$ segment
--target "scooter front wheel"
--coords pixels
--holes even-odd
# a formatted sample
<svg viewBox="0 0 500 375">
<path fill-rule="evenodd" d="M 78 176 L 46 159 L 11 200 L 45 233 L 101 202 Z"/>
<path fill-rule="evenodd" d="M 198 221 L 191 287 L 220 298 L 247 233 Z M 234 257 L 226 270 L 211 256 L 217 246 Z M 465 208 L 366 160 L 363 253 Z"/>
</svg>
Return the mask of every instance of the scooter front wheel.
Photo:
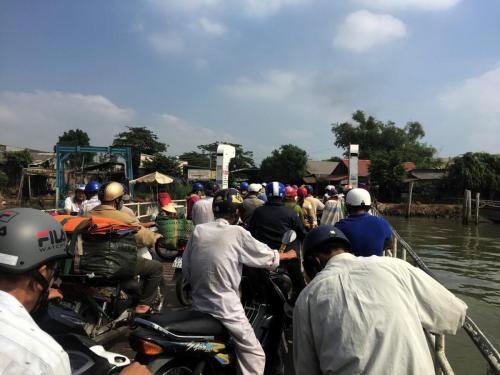
<svg viewBox="0 0 500 375">
<path fill-rule="evenodd" d="M 181 272 L 180 272 L 176 274 L 176 295 L 180 303 L 185 306 L 190 306 L 192 303 L 191 290 L 191 286 L 188 281 L 184 278 Z"/>
</svg>

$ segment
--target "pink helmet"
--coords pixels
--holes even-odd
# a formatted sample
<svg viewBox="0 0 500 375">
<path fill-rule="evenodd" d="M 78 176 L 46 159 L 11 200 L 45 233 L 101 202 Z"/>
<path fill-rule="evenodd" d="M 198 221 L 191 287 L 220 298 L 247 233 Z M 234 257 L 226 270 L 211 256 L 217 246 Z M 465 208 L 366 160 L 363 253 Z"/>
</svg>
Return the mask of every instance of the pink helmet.
<svg viewBox="0 0 500 375">
<path fill-rule="evenodd" d="M 297 194 L 301 197 L 307 197 L 308 193 L 307 189 L 303 186 L 302 185 L 299 189 L 298 187 Z"/>
<path fill-rule="evenodd" d="M 291 198 L 295 198 L 297 195 L 297 190 L 291 186 L 287 186 L 286 188 L 285 186 L 285 196 Z"/>
</svg>

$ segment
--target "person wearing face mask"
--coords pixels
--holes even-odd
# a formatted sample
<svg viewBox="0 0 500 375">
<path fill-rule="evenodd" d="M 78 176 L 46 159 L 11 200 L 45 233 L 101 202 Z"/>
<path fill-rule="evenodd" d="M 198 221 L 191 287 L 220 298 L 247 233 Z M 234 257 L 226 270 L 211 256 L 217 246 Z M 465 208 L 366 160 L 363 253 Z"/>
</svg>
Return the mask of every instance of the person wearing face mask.
<svg viewBox="0 0 500 375">
<path fill-rule="evenodd" d="M 57 273 L 59 262 L 68 256 L 66 236 L 62 226 L 48 214 L 34 209 L 26 208 L 14 208 L 0 211 L 0 348 L 0 374 L 5 375 L 29 374 L 46 375 L 71 375 L 71 369 L 68 355 L 60 345 L 49 335 L 39 328 L 30 314 L 45 307 L 49 299 L 49 294 Z M 133 364 L 121 372 L 122 375 L 131 374 L 151 374 L 143 365 Z"/>
<path fill-rule="evenodd" d="M 293 318 L 294 365 L 296 373 L 313 375 L 332 374 L 434 374 L 434 364 L 423 328 L 437 334 L 455 334 L 464 323 L 467 305 L 425 272 L 400 259 L 389 257 L 356 257 L 351 252 L 351 242 L 341 230 L 331 225 L 322 225 L 308 232 L 304 240 L 304 267 L 311 281 L 300 295 L 296 303 Z"/>
</svg>

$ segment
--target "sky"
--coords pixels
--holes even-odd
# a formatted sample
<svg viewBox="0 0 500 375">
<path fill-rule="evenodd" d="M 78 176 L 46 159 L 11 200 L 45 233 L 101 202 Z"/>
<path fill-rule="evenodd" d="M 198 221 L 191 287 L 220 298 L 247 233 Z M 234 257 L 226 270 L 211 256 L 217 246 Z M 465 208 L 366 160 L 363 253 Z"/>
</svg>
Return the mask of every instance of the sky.
<svg viewBox="0 0 500 375">
<path fill-rule="evenodd" d="M 492 0 L 106 0 L 69 1 L 65 0 L 1 0 L 0 8 L 0 144 L 50 150 L 64 131 L 79 128 L 89 133 L 92 145 L 105 146 L 126 126 L 148 126 L 169 146 L 168 154 L 177 155 L 216 140 L 238 143 L 254 153 L 258 163 L 280 145 L 293 143 L 307 151 L 311 159 L 320 160 L 343 153 L 334 146 L 331 124 L 348 120 L 354 111 L 360 109 L 383 121 L 393 121 L 402 128 L 408 121 L 420 121 L 426 133 L 424 141 L 434 146 L 442 158 L 470 151 L 500 152 L 500 2 Z"/>
</svg>

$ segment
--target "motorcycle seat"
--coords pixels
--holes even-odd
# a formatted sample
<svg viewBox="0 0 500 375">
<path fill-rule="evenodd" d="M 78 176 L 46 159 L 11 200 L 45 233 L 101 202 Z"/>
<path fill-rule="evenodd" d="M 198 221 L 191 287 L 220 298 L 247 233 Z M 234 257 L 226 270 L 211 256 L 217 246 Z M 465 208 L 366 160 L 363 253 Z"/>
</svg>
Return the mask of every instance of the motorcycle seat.
<svg viewBox="0 0 500 375">
<path fill-rule="evenodd" d="M 120 285 L 120 288 L 127 292 L 137 293 L 136 294 L 140 293 L 141 289 L 139 281 L 135 278 L 112 279 L 108 278 L 101 277 L 89 278 L 82 276 L 81 279 L 84 280 L 85 284 L 94 287 L 117 287 L 119 281 Z"/>
<path fill-rule="evenodd" d="M 159 325 L 165 329 L 179 336 L 213 336 L 218 339 L 225 340 L 229 339 L 229 333 L 219 320 L 206 313 L 192 310 L 180 310 L 151 316 L 150 321 Z"/>
</svg>

